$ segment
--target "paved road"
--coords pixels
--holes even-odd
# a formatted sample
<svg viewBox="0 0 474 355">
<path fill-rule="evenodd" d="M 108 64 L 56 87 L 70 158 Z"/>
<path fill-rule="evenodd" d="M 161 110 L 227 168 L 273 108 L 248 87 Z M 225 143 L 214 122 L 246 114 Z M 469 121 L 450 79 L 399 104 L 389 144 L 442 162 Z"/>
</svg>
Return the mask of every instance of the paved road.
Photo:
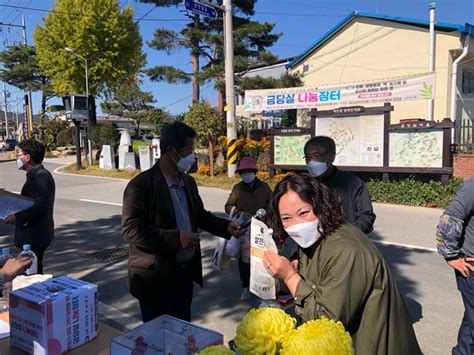
<svg viewBox="0 0 474 355">
<path fill-rule="evenodd" d="M 81 254 L 126 246 L 120 234 L 120 219 L 122 194 L 127 182 L 118 180 L 54 174 L 57 186 L 55 211 L 56 237 L 45 257 L 45 271 L 55 275 L 66 274 L 99 284 L 100 294 L 100 312 L 125 328 L 140 324 L 138 304 L 129 294 L 126 283 L 126 259 L 122 258 L 106 263 L 81 256 Z M 376 230 L 370 236 L 388 261 L 408 307 L 422 349 L 427 354 L 447 354 L 455 342 L 456 334 L 462 313 L 461 299 L 456 289 L 453 274 L 446 264 L 434 251 L 434 230 L 441 210 L 374 204 L 377 215 Z M 222 332 L 228 341 L 233 337 L 236 325 L 248 309 L 257 304 L 257 299 L 248 303 L 239 301 L 240 287 L 235 262 L 228 273 L 218 273 L 209 267 L 216 238 L 208 235 L 202 242 L 205 280 L 205 289 L 201 290 L 196 287 L 193 308 L 194 321 Z M 0 187 L 19 192 L 24 182 L 24 173 L 16 170 L 14 163 L 0 163 Z M 201 194 L 207 209 L 221 213 L 228 191 L 210 188 L 200 188 Z M 0 246 L 11 245 L 12 227 L 0 223 Z M 62 161 L 51 160 L 44 165 L 52 171 L 59 167 Z"/>
</svg>

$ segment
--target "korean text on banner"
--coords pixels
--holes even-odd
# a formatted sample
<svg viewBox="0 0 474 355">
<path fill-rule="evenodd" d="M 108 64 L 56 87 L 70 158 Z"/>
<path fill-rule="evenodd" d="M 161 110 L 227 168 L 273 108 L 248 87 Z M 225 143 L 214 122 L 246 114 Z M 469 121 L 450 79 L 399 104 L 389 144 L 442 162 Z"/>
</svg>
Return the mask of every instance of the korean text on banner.
<svg viewBox="0 0 474 355">
<path fill-rule="evenodd" d="M 251 228 L 251 250 L 250 261 L 251 265 L 250 282 L 250 291 L 261 299 L 276 299 L 276 283 L 274 278 L 268 273 L 263 264 L 263 256 L 265 251 L 270 250 L 277 253 L 278 251 L 275 243 L 272 237 L 272 231 L 262 222 L 252 217 Z"/>
<path fill-rule="evenodd" d="M 284 88 L 278 89 L 250 90 L 245 91 L 244 111 L 259 111 L 310 108 L 337 105 L 361 105 L 390 102 L 434 99 L 435 95 L 436 74 L 430 73 L 396 78 L 352 83 L 329 86 Z"/>
</svg>

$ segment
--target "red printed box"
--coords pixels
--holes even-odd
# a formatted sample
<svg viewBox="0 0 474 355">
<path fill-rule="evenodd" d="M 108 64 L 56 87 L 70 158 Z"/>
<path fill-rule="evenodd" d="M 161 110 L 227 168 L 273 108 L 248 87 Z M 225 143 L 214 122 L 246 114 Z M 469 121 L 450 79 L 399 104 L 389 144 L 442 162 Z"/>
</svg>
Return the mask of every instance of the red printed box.
<svg viewBox="0 0 474 355">
<path fill-rule="evenodd" d="M 110 355 L 134 355 L 138 354 L 142 355 L 163 354 L 193 354 L 200 351 L 209 346 L 223 344 L 223 334 L 167 315 L 163 315 L 121 335 L 116 337 L 111 340 Z"/>
<path fill-rule="evenodd" d="M 78 280 L 66 276 L 62 276 L 10 292 L 10 323 L 11 345 L 29 353 L 40 355 L 57 355 L 62 354 L 91 340 L 97 336 L 98 320 L 97 304 L 98 298 L 97 285 Z"/>
</svg>

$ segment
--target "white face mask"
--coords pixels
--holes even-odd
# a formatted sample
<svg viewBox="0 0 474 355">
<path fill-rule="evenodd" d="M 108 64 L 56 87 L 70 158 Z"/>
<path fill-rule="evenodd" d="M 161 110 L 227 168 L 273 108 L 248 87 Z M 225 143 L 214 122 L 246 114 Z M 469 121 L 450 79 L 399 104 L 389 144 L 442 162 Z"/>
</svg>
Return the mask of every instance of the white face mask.
<svg viewBox="0 0 474 355">
<path fill-rule="evenodd" d="M 328 164 L 325 162 L 309 161 L 306 165 L 309 175 L 313 177 L 317 177 L 323 175 L 328 169 Z"/>
<path fill-rule="evenodd" d="M 24 164 L 21 159 L 18 158 L 16 161 L 17 168 L 20 170 L 24 170 Z"/>
<path fill-rule="evenodd" d="M 195 162 L 195 157 L 193 153 L 190 154 L 184 157 L 181 157 L 179 161 L 177 163 L 178 170 L 182 173 L 188 172 L 191 169 Z"/>
<path fill-rule="evenodd" d="M 243 182 L 249 184 L 253 182 L 255 178 L 256 174 L 253 172 L 248 172 L 240 174 L 240 176 Z"/>
<path fill-rule="evenodd" d="M 288 234 L 299 246 L 303 248 L 307 248 L 314 244 L 321 236 L 318 228 L 319 226 L 319 220 L 315 219 L 314 221 L 299 223 L 292 226 L 284 230 L 288 233 Z"/>
</svg>

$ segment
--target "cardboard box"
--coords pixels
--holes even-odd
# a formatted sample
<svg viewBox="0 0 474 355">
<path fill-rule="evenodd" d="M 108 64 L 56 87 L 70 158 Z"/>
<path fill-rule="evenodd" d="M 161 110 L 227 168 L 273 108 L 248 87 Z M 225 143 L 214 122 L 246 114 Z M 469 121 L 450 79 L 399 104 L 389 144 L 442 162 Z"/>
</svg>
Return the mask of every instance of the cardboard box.
<svg viewBox="0 0 474 355">
<path fill-rule="evenodd" d="M 223 335 L 217 332 L 167 315 L 163 315 L 111 340 L 110 353 L 112 355 L 158 354 L 193 354 L 200 351 L 209 346 L 223 344 Z"/>
<path fill-rule="evenodd" d="M 78 280 L 66 276 L 62 276 L 10 292 L 10 323 L 11 345 L 27 352 L 40 355 L 51 355 L 62 354 L 91 340 L 97 336 L 98 320 L 97 304 L 98 300 L 97 285 Z"/>
<path fill-rule="evenodd" d="M 14 278 L 12 284 L 12 289 L 15 290 L 35 284 L 41 282 L 43 282 L 54 277 L 50 274 L 34 274 L 32 275 L 20 275 Z"/>
</svg>

